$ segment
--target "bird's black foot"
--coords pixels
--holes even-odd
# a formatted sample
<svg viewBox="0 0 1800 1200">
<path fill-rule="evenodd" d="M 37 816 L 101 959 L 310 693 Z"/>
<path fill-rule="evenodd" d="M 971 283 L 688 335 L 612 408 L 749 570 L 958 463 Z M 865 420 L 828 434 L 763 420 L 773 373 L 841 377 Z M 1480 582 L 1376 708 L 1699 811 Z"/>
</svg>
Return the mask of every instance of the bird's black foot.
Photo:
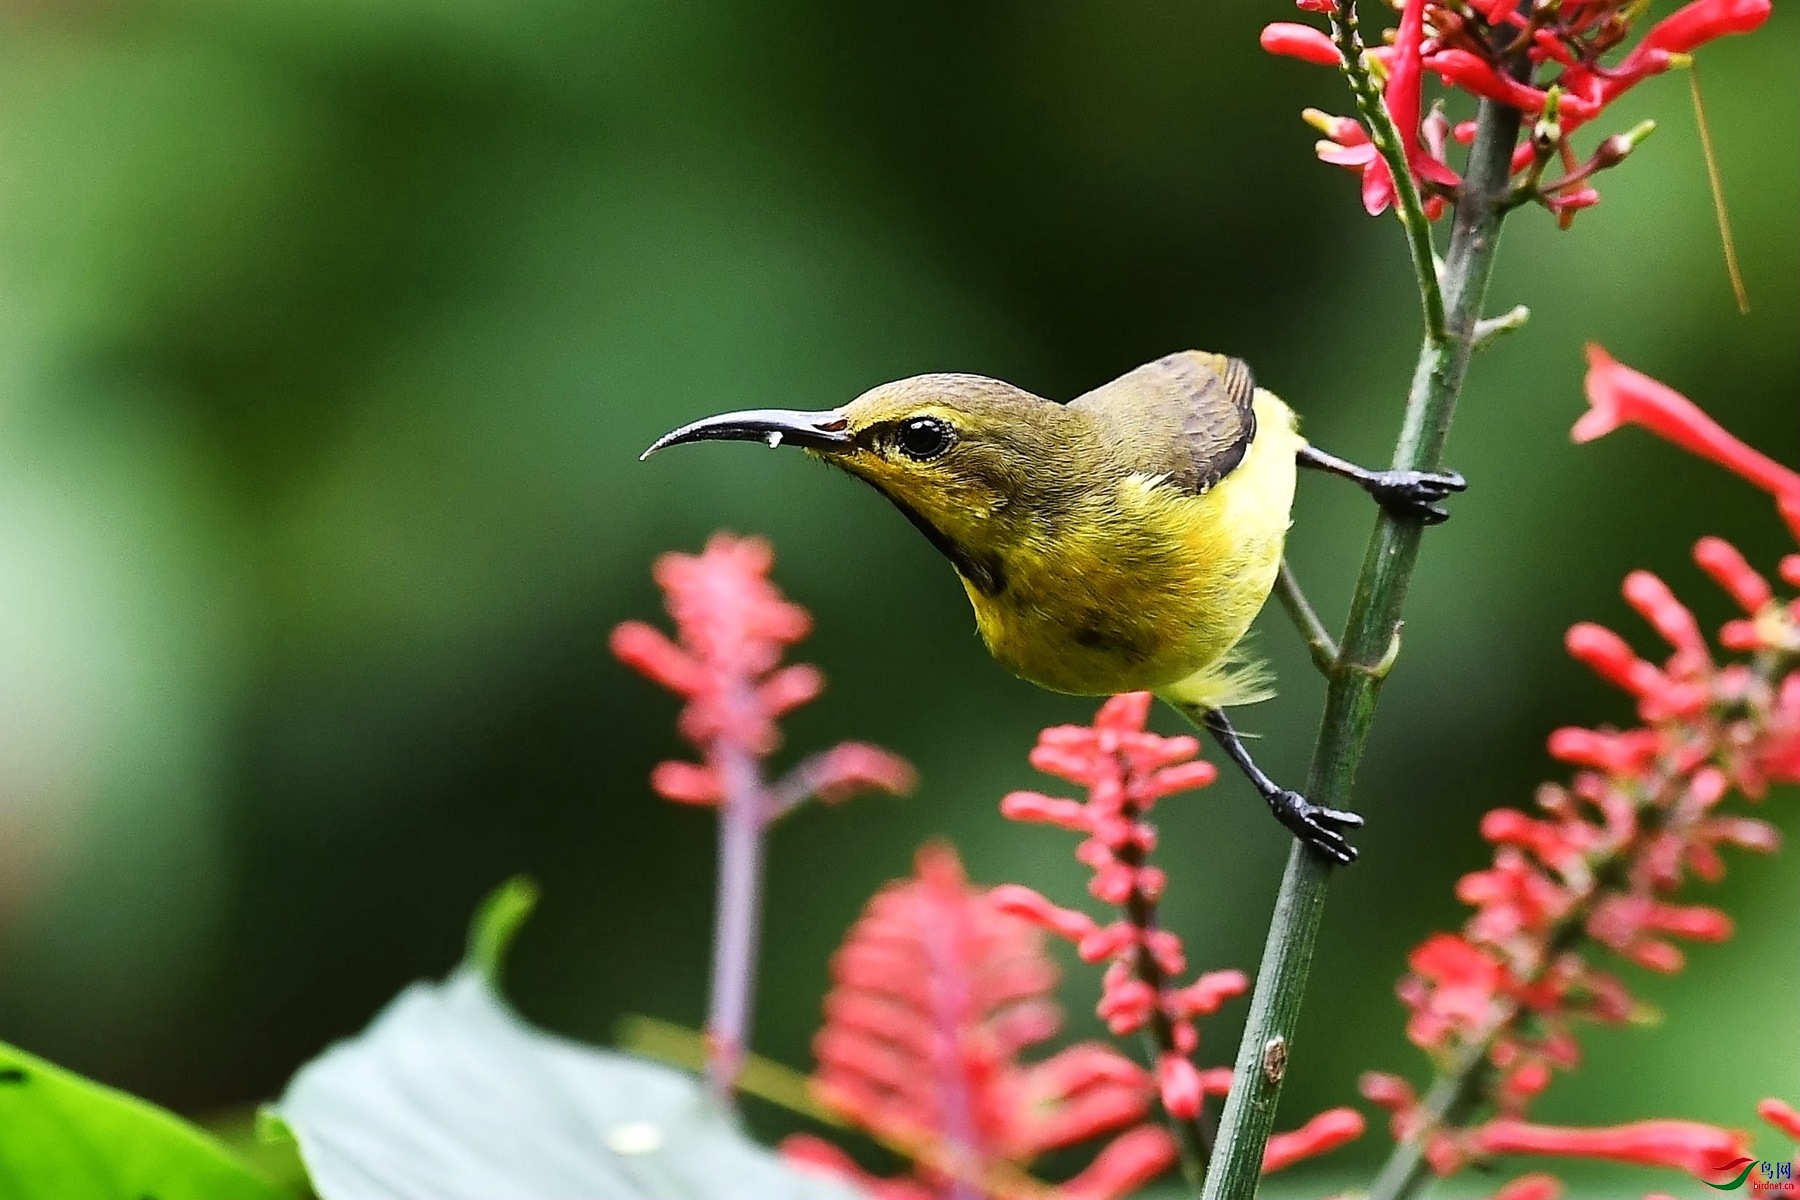
<svg viewBox="0 0 1800 1200">
<path fill-rule="evenodd" d="M 1390 513 L 1397 517 L 1417 520 L 1428 525 L 1440 523 L 1450 515 L 1438 502 L 1467 488 L 1466 480 L 1457 472 L 1427 472 L 1411 470 L 1369 470 L 1306 444 L 1297 453 L 1298 464 L 1353 480 Z"/>
<path fill-rule="evenodd" d="M 1450 513 L 1437 502 L 1466 489 L 1466 480 L 1458 472 L 1426 472 L 1407 470 L 1389 470 L 1369 473 L 1368 478 L 1357 480 L 1373 498 L 1394 516 L 1416 519 L 1429 526 L 1447 520 Z"/>
<path fill-rule="evenodd" d="M 1343 837 L 1340 830 L 1359 827 L 1364 823 L 1360 815 L 1313 804 L 1298 792 L 1281 788 L 1254 761 L 1236 730 L 1222 710 L 1178 706 L 1184 713 L 1209 732 L 1265 800 L 1276 817 L 1291 833 L 1328 858 L 1346 866 L 1355 860 L 1357 852 Z"/>
<path fill-rule="evenodd" d="M 1296 791 L 1281 789 L 1264 796 L 1277 819 L 1298 838 L 1326 857 L 1342 865 L 1347 865 L 1355 861 L 1358 852 L 1342 835 L 1341 830 L 1363 826 L 1363 819 L 1356 813 L 1315 805 Z"/>
</svg>

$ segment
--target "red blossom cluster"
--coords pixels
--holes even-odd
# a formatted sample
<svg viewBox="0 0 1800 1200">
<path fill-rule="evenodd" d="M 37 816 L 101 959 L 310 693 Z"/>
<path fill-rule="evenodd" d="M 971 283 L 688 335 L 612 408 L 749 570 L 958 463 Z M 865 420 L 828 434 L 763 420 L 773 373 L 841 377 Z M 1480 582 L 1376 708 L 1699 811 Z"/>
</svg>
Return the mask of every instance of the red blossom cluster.
<svg viewBox="0 0 1800 1200">
<path fill-rule="evenodd" d="M 1576 769 L 1570 784 L 1542 787 L 1535 815 L 1504 808 L 1487 814 L 1481 832 L 1495 847 L 1493 865 L 1461 879 L 1457 896 L 1477 910 L 1458 934 L 1435 934 L 1414 951 L 1398 992 L 1410 1011 L 1407 1035 L 1447 1070 L 1473 1083 L 1489 1119 L 1457 1127 L 1393 1075 L 1365 1075 L 1363 1094 L 1390 1113 L 1397 1141 L 1421 1144 L 1427 1163 L 1441 1175 L 1495 1156 L 1518 1154 L 1576 1156 L 1674 1168 L 1711 1180 L 1729 1164 L 1747 1164 L 1745 1134 L 1696 1122 L 1664 1119 L 1604 1128 L 1573 1129 L 1530 1123 L 1525 1110 L 1558 1071 L 1578 1065 L 1577 1022 L 1627 1023 L 1641 1010 L 1621 980 L 1593 960 L 1596 946 L 1655 972 L 1679 971 L 1686 959 L 1676 940 L 1719 941 L 1731 935 L 1732 921 L 1720 910 L 1675 899 L 1689 877 L 1714 883 L 1724 874 L 1723 847 L 1772 852 L 1778 831 L 1762 820 L 1720 811 L 1728 795 L 1759 799 L 1772 782 L 1800 782 L 1800 600 L 1783 600 L 1728 542 L 1708 537 L 1696 547 L 1696 562 L 1744 611 L 1722 629 L 1719 644 L 1732 657 L 1716 659 L 1693 614 L 1652 574 L 1636 571 L 1625 581 L 1624 597 L 1671 647 L 1661 664 L 1641 659 L 1624 639 L 1597 624 L 1575 625 L 1566 639 L 1571 654 L 1633 697 L 1640 723 L 1626 730 L 1562 728 L 1549 737 L 1550 754 Z M 1592 408 L 1574 428 L 1579 441 L 1630 423 L 1640 424 L 1769 490 L 1800 541 L 1800 476 L 1735 440 L 1683 396 L 1592 348 L 1587 388 Z M 1510 1183 L 1496 1200 L 1548 1200 L 1560 1191 L 1554 1178 L 1536 1174 Z M 1792 1109 L 1768 1100 L 1760 1111 L 1779 1128 L 1793 1128 Z M 1782 561 L 1782 578 L 1800 585 L 1800 554 Z"/>
<path fill-rule="evenodd" d="M 1566 228 L 1574 213 L 1599 201 L 1592 177 L 1622 160 L 1651 128 L 1647 125 L 1603 139 L 1587 159 L 1579 159 L 1569 137 L 1642 79 L 1688 64 L 1695 48 L 1724 35 L 1751 32 L 1770 16 L 1771 0 L 1694 0 L 1654 24 L 1628 51 L 1606 62 L 1628 40 L 1646 5 L 1639 0 L 1563 0 L 1559 3 L 1527 3 L 1520 0 L 1404 0 L 1391 43 L 1366 50 L 1366 60 L 1403 144 L 1404 157 L 1424 198 L 1427 217 L 1437 219 L 1461 184 L 1446 155 L 1450 142 L 1471 143 L 1474 122 L 1451 123 L 1438 104 L 1424 108 L 1423 81 L 1434 74 L 1446 89 L 1510 105 L 1534 122 L 1530 136 L 1515 148 L 1511 169 L 1519 178 L 1517 198 L 1544 204 Z M 1394 201 L 1393 177 L 1361 121 L 1308 109 L 1305 116 L 1324 136 L 1316 151 L 1322 160 L 1360 173 L 1364 205 L 1374 215 Z M 1260 39 L 1265 50 L 1320 65 L 1341 65 L 1338 43 L 1318 28 L 1293 21 L 1267 25 Z M 1301 10 L 1337 14 L 1335 0 L 1297 0 Z M 1544 178 L 1552 163 L 1560 163 L 1560 175 Z"/>
<path fill-rule="evenodd" d="M 918 855 L 916 877 L 891 884 L 872 899 L 832 961 L 834 988 L 825 1002 L 826 1024 L 815 1039 L 814 1093 L 825 1108 L 914 1159 L 914 1174 L 889 1180 L 864 1173 L 844 1152 L 819 1137 L 795 1136 L 782 1143 L 785 1157 L 852 1181 L 877 1200 L 1111 1200 L 1127 1195 L 1171 1165 L 1176 1153 L 1168 1131 L 1142 1122 L 1151 1109 L 1153 1088 L 1147 1071 L 1102 1044 L 1079 1043 L 1037 1063 L 1020 1063 L 1019 1052 L 1056 1034 L 1061 1016 L 1051 997 L 1058 977 L 1038 928 L 1003 911 L 991 893 L 969 885 L 954 850 L 934 844 Z M 1040 1153 L 1101 1137 L 1111 1139 L 1084 1171 L 1052 1190 L 1025 1172 Z"/>
<path fill-rule="evenodd" d="M 1025 791 L 1010 793 L 1000 809 L 1009 819 L 1049 824 L 1086 835 L 1076 857 L 1094 872 L 1088 889 L 1094 897 L 1121 910 L 1120 918 L 1104 925 L 1079 910 L 1064 908 L 1020 884 L 994 889 L 998 906 L 1075 943 L 1080 957 L 1090 963 L 1108 962 L 1097 1012 L 1116 1036 L 1147 1030 L 1159 1051 L 1155 1072 L 1163 1106 L 1176 1121 L 1193 1122 L 1200 1114 L 1206 1094 L 1225 1095 L 1231 1085 L 1231 1068 L 1198 1069 L 1192 1062 L 1200 1043 L 1194 1019 L 1211 1014 L 1249 987 L 1244 974 L 1235 970 L 1206 972 L 1184 987 L 1174 982 L 1188 970 L 1181 938 L 1157 924 L 1157 910 L 1167 877 L 1147 860 L 1156 843 L 1156 829 L 1145 819 L 1158 799 L 1212 783 L 1217 770 L 1197 757 L 1200 745 L 1193 736 L 1163 737 L 1145 728 L 1153 697 L 1133 692 L 1106 700 L 1091 726 L 1059 726 L 1044 730 L 1030 757 L 1033 767 L 1087 789 L 1085 802 Z M 1270 1139 L 1263 1170 L 1273 1171 L 1352 1140 L 1363 1132 L 1363 1118 L 1352 1109 L 1333 1109 L 1294 1131 Z"/>
<path fill-rule="evenodd" d="M 824 685 L 823 673 L 809 664 L 780 665 L 787 647 L 807 636 L 811 623 L 807 610 L 787 600 L 768 577 L 774 554 L 763 539 L 714 534 L 700 555 L 671 553 L 660 556 L 653 570 L 678 633 L 679 644 L 648 624 L 626 620 L 613 631 L 610 645 L 618 659 L 688 700 L 677 725 L 682 735 L 702 751 L 703 763 L 663 762 L 652 771 L 651 786 L 667 799 L 686 804 L 719 805 L 737 792 L 760 792 L 770 818 L 811 796 L 834 801 L 866 787 L 901 793 L 912 787 L 913 771 L 903 760 L 875 746 L 849 741 L 805 760 L 780 780 L 765 787 L 752 768 L 779 746 L 778 718 L 818 697 Z"/>
</svg>

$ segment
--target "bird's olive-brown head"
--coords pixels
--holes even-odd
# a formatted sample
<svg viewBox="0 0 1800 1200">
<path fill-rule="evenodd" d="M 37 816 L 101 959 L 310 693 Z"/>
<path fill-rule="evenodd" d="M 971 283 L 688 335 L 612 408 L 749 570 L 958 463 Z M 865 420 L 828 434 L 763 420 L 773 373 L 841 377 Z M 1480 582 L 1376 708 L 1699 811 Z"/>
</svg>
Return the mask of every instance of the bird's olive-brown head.
<svg viewBox="0 0 1800 1200">
<path fill-rule="evenodd" d="M 1005 548 L 1033 535 L 1036 526 L 1084 488 L 1083 467 L 1106 457 L 1081 414 L 995 379 L 964 374 L 930 374 L 881 385 L 839 409 L 812 412 L 770 409 L 728 413 L 691 423 L 657 440 L 643 457 L 668 446 L 704 440 L 762 440 L 771 446 L 796 445 L 868 482 L 893 502 L 976 587 L 990 591 L 1003 584 Z"/>
</svg>

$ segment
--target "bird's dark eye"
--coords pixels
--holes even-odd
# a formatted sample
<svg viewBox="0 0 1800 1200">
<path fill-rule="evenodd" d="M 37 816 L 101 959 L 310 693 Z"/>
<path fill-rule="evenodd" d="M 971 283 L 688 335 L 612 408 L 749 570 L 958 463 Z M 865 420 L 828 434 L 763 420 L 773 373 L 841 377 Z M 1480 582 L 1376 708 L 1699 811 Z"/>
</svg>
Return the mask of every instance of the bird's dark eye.
<svg viewBox="0 0 1800 1200">
<path fill-rule="evenodd" d="M 926 461 L 938 457 L 947 451 L 954 440 L 954 431 L 948 423 L 936 417 L 919 417 L 910 419 L 901 424 L 896 433 L 896 444 L 902 453 L 916 461 Z"/>
</svg>

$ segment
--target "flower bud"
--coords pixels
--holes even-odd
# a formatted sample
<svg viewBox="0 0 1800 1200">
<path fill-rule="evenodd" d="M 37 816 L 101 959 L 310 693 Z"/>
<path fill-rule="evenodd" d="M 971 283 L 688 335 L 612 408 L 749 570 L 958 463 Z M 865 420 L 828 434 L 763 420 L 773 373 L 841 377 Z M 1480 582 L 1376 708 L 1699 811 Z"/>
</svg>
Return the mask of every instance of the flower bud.
<svg viewBox="0 0 1800 1200">
<path fill-rule="evenodd" d="M 1602 141 L 1593 156 L 1594 170 L 1608 169 L 1619 164 L 1646 138 L 1656 129 L 1656 123 L 1652 120 L 1645 120 L 1626 132 L 1612 135 Z"/>
</svg>

